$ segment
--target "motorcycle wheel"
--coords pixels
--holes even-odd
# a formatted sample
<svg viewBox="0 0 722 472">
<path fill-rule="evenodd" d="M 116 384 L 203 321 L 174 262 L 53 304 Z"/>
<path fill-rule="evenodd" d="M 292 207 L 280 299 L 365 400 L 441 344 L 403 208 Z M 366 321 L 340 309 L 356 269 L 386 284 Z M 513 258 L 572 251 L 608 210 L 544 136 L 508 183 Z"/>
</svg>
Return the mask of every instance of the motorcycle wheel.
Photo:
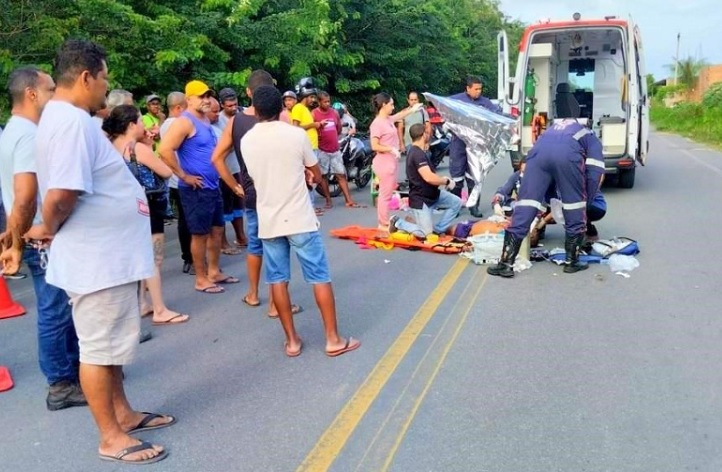
<svg viewBox="0 0 722 472">
<path fill-rule="evenodd" d="M 369 168 L 367 169 L 360 169 L 358 175 L 355 179 L 355 183 L 357 188 L 362 189 L 366 187 L 370 181 L 371 177 L 371 169 Z"/>
<path fill-rule="evenodd" d="M 328 177 L 327 179 L 329 190 L 330 197 L 334 198 L 341 194 L 341 189 L 337 179 L 336 179 L 335 175 Z M 324 196 L 321 186 L 317 184 L 316 191 L 319 195 Z"/>
</svg>

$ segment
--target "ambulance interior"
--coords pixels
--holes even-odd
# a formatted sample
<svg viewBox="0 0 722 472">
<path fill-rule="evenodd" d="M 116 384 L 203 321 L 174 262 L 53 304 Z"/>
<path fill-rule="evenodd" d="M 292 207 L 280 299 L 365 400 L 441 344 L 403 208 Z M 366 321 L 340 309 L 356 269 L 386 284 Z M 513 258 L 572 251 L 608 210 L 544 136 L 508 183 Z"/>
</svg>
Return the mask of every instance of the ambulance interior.
<svg viewBox="0 0 722 472">
<path fill-rule="evenodd" d="M 624 106 L 627 63 L 622 29 L 615 27 L 591 27 L 582 29 L 567 29 L 548 32 L 542 31 L 532 35 L 527 55 L 528 63 L 523 79 L 533 70 L 535 85 L 535 96 L 533 101 L 533 117 L 540 115 L 547 119 L 534 122 L 550 122 L 559 118 L 585 118 L 591 120 L 592 130 L 601 138 L 605 157 L 622 156 L 626 152 L 627 112 Z M 524 154 L 531 148 L 534 132 L 526 119 L 523 129 L 522 144 Z M 527 104 L 529 97 L 523 97 Z"/>
</svg>

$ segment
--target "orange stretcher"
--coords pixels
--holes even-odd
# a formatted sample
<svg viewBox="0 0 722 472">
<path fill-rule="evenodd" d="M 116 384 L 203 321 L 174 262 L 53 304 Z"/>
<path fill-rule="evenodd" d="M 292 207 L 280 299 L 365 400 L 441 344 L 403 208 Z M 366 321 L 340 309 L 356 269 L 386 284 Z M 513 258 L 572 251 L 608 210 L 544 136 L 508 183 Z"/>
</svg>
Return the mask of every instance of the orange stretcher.
<svg viewBox="0 0 722 472">
<path fill-rule="evenodd" d="M 471 249 L 471 244 L 448 235 L 440 235 L 437 240 L 432 240 L 422 241 L 408 234 L 398 233 L 389 234 L 375 228 L 369 228 L 353 225 L 331 230 L 330 234 L 335 237 L 354 241 L 360 244 L 381 249 L 390 250 L 397 247 L 409 250 L 419 250 L 443 254 L 457 254 Z"/>
</svg>

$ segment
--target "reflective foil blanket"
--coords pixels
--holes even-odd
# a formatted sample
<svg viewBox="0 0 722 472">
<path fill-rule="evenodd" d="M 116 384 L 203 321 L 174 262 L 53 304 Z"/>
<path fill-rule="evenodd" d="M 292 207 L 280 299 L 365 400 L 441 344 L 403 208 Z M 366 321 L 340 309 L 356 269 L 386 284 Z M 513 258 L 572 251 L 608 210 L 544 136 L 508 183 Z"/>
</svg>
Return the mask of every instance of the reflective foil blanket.
<svg viewBox="0 0 722 472">
<path fill-rule="evenodd" d="M 468 163 L 467 176 L 471 178 L 476 184 L 466 203 L 466 207 L 474 207 L 478 202 L 480 193 L 484 180 L 494 166 L 505 156 L 513 134 L 512 129 L 517 124 L 515 120 L 493 112 L 483 107 L 469 104 L 456 100 L 427 93 L 423 93 L 428 103 L 432 102 L 444 120 L 449 130 L 466 144 Z"/>
</svg>

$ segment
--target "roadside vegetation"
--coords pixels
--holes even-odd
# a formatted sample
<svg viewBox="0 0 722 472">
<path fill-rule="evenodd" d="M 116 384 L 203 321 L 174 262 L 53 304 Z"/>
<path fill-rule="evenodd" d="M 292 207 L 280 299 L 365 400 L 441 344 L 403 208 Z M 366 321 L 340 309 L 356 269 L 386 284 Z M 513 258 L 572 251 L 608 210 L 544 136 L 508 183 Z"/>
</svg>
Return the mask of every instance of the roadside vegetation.
<svg viewBox="0 0 722 472">
<path fill-rule="evenodd" d="M 705 93 L 700 104 L 688 100 L 688 92 L 694 85 L 704 62 L 687 58 L 680 62 L 678 69 L 679 73 L 677 85 L 672 85 L 656 88 L 650 88 L 650 94 L 653 98 L 650 113 L 651 121 L 657 130 L 676 133 L 698 141 L 722 147 L 722 83 L 713 84 Z M 671 98 L 676 98 L 680 100 L 670 100 L 677 103 L 670 107 L 665 106 L 665 101 Z M 649 78 L 648 83 L 654 80 Z"/>
<path fill-rule="evenodd" d="M 48 70 L 58 46 L 67 38 L 84 38 L 96 41 L 108 50 L 111 88 L 123 88 L 132 92 L 137 100 L 150 93 L 165 95 L 193 79 L 202 79 L 216 89 L 231 86 L 242 92 L 252 69 L 265 68 L 275 77 L 280 89 L 292 88 L 301 77 L 310 76 L 336 100 L 347 102 L 353 114 L 365 124 L 370 115 L 370 96 L 380 91 L 392 93 L 399 108 L 406 105 L 405 95 L 409 90 L 428 91 L 444 95 L 461 91 L 466 74 L 480 75 L 485 83 L 485 95 L 496 95 L 497 67 L 496 37 L 500 29 L 506 29 L 512 45 L 519 40 L 524 25 L 505 16 L 496 0 L 333 0 L 300 1 L 293 0 L 13 0 L 0 2 L 0 26 L 3 32 L 0 47 L 0 84 L 6 84 L 8 73 L 16 66 L 34 64 Z M 0 94 L 0 124 L 9 112 L 6 94 Z"/>
</svg>

